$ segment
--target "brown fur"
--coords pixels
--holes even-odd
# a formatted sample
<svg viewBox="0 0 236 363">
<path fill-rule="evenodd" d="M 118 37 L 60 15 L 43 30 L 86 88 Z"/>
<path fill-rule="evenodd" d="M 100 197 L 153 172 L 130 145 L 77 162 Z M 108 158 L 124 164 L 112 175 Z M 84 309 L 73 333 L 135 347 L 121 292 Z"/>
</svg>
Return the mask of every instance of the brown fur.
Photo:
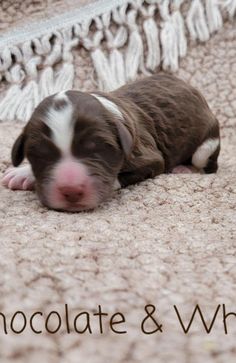
<svg viewBox="0 0 236 363">
<path fill-rule="evenodd" d="M 124 110 L 125 122 L 133 137 L 134 143 L 131 158 L 125 161 L 120 173 L 119 178 L 124 186 L 148 178 L 164 172 L 168 173 L 176 166 L 180 164 L 190 164 L 192 156 L 196 150 L 203 142 L 209 138 L 219 138 L 219 123 L 209 108 L 207 103 L 202 95 L 194 88 L 172 75 L 160 74 L 124 86 L 107 96 Z M 206 168 L 206 172 L 215 172 L 217 169 L 217 160 L 220 150 L 220 146 L 212 156 Z"/>
</svg>

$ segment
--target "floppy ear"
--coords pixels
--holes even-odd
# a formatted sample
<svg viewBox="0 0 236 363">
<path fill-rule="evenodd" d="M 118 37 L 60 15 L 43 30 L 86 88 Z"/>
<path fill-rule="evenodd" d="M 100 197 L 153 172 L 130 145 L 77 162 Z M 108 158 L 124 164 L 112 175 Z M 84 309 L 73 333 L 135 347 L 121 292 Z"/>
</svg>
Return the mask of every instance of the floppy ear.
<svg viewBox="0 0 236 363">
<path fill-rule="evenodd" d="M 115 123 L 118 133 L 121 145 L 126 157 L 129 157 L 132 151 L 133 145 L 134 144 L 133 135 L 131 131 L 133 128 L 132 124 L 133 124 L 128 113 L 122 108 L 123 112 L 122 113 L 120 109 L 116 102 L 108 98 L 106 94 L 98 94 L 92 93 L 91 95 L 97 99 L 106 109 L 108 111 L 114 116 Z M 127 125 L 128 123 L 129 127 Z"/>
<path fill-rule="evenodd" d="M 133 145 L 133 138 L 130 132 L 123 122 L 122 120 L 118 120 L 117 118 L 116 123 L 116 125 L 118 132 L 121 145 L 126 157 L 129 157 L 132 151 Z"/>
<path fill-rule="evenodd" d="M 11 155 L 12 162 L 13 166 L 17 167 L 23 160 L 25 155 L 24 151 L 25 139 L 25 134 L 22 132 L 16 140 L 12 148 Z"/>
</svg>

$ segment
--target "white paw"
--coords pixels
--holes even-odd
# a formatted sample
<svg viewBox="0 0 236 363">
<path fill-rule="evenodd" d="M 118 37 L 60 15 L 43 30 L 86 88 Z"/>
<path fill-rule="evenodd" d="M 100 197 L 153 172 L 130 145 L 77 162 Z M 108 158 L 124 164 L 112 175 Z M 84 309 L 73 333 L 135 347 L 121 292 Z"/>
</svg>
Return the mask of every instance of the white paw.
<svg viewBox="0 0 236 363">
<path fill-rule="evenodd" d="M 7 169 L 4 174 L 2 180 L 2 184 L 6 187 L 12 190 L 32 190 L 34 187 L 35 179 L 30 165 L 25 165 L 23 166 L 14 168 L 14 167 Z"/>
</svg>

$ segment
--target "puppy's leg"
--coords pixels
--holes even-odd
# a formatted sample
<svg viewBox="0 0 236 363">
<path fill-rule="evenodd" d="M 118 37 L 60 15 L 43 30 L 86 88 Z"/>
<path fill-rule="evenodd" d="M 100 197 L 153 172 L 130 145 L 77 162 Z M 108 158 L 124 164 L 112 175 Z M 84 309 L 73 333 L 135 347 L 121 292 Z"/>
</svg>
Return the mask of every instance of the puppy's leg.
<svg viewBox="0 0 236 363">
<path fill-rule="evenodd" d="M 164 172 L 164 161 L 162 157 L 161 157 L 156 160 L 148 164 L 133 170 L 121 172 L 118 176 L 118 180 L 122 188 L 132 184 L 135 184 L 149 178 L 152 178 Z"/>
<path fill-rule="evenodd" d="M 195 152 L 192 157 L 192 165 L 199 169 L 203 169 L 206 173 L 215 173 L 217 170 L 218 166 L 217 161 L 220 150 L 220 142 L 219 138 L 209 138 L 200 145 Z"/>
<path fill-rule="evenodd" d="M 219 145 L 214 153 L 209 157 L 206 167 L 204 167 L 204 170 L 206 174 L 212 173 L 216 173 L 218 168 L 218 158 L 220 150 L 220 145 Z"/>
<path fill-rule="evenodd" d="M 25 165 L 23 166 L 14 168 L 10 168 L 7 170 L 5 172 L 2 179 L 2 184 L 6 187 L 13 190 L 30 190 L 34 189 L 35 179 L 30 165 Z"/>
</svg>

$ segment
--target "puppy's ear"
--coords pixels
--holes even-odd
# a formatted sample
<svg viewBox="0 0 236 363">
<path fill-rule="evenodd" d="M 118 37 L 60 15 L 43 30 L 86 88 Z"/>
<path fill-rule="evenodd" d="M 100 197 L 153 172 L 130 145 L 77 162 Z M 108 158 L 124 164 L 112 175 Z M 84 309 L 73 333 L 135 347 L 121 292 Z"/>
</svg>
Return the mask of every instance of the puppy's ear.
<svg viewBox="0 0 236 363">
<path fill-rule="evenodd" d="M 124 124 L 122 120 L 116 120 L 116 125 L 118 132 L 121 145 L 126 157 L 129 157 L 132 151 L 133 147 L 133 138 L 130 132 L 125 124 Z"/>
<path fill-rule="evenodd" d="M 25 144 L 25 138 L 26 140 L 25 134 L 23 131 L 16 140 L 12 148 L 11 155 L 12 162 L 13 166 L 17 167 L 23 160 L 25 156 L 24 148 Z"/>
<path fill-rule="evenodd" d="M 127 158 L 129 157 L 132 151 L 134 143 L 134 124 L 131 117 L 129 113 L 122 105 L 123 102 L 119 100 L 107 98 L 107 95 L 102 93 L 96 94 L 93 93 L 92 96 L 96 98 L 105 108 L 108 111 L 113 115 L 113 119 L 115 123 L 118 132 L 120 143 L 124 152 Z"/>
</svg>

